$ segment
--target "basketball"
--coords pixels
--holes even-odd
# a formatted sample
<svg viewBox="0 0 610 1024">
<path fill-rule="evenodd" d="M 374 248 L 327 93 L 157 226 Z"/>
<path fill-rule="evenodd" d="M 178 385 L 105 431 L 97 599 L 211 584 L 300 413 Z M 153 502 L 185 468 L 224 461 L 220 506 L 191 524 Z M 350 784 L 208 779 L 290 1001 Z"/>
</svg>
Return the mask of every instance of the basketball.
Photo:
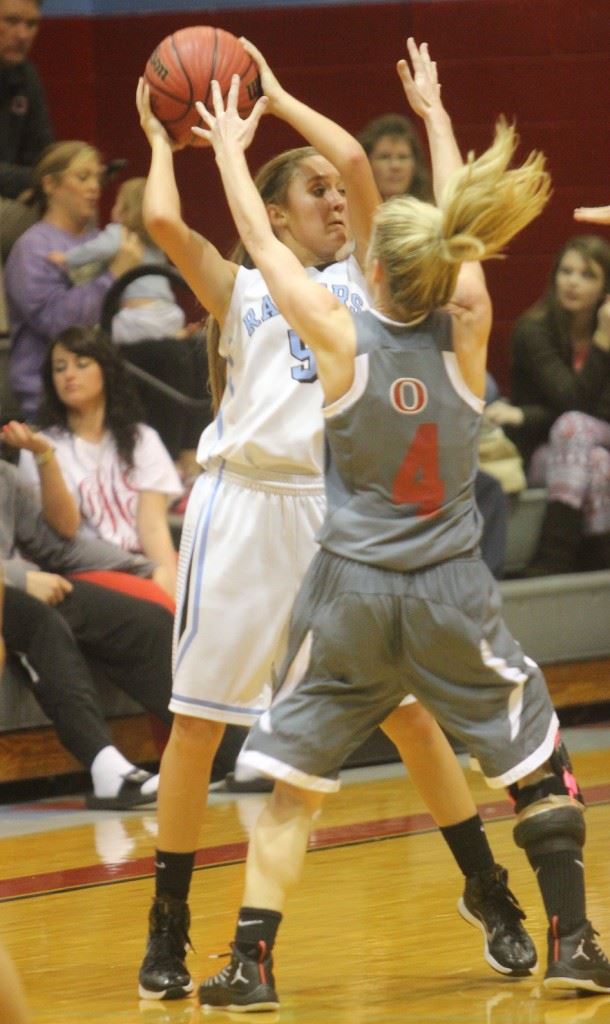
<svg viewBox="0 0 610 1024">
<path fill-rule="evenodd" d="M 197 145 L 208 144 L 191 133 L 191 126 L 202 124 L 194 105 L 196 101 L 202 100 L 207 107 L 211 108 L 211 81 L 217 79 L 225 102 L 230 87 L 232 75 L 239 74 L 241 81 L 238 103 L 239 114 L 243 117 L 248 115 L 257 99 L 262 93 L 258 68 L 237 37 L 222 29 L 209 26 L 193 26 L 179 30 L 163 39 L 150 56 L 143 76 L 149 86 L 152 112 L 161 121 L 171 138 L 176 142 Z"/>
</svg>

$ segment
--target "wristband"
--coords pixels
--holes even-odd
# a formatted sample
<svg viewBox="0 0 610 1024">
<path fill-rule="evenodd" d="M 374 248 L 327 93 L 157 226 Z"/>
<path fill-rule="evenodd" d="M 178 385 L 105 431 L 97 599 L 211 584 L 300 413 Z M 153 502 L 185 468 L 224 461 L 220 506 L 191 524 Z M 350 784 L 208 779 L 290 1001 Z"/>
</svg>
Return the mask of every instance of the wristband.
<svg viewBox="0 0 610 1024">
<path fill-rule="evenodd" d="M 51 459 L 56 449 L 52 446 L 39 453 L 34 455 L 35 462 L 39 467 L 44 465 Z"/>
</svg>

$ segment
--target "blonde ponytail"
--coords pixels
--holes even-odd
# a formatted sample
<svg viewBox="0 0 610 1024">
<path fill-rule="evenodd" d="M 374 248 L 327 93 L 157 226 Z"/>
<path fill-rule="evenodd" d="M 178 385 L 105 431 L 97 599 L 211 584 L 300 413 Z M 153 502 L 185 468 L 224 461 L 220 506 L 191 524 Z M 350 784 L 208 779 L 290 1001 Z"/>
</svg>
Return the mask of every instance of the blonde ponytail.
<svg viewBox="0 0 610 1024">
<path fill-rule="evenodd" d="M 551 191 L 550 178 L 545 169 L 545 156 L 537 151 L 531 152 L 523 164 L 513 169 L 508 168 L 519 141 L 514 125 L 509 125 L 503 117 L 496 124 L 494 143 L 477 159 L 471 151 L 464 166 L 449 180 L 441 198 L 440 205 L 443 211 L 443 234 L 447 239 L 466 230 L 483 243 L 484 251 L 479 259 L 486 259 L 498 254 L 513 237 L 539 215 L 549 199 Z"/>
<path fill-rule="evenodd" d="M 493 145 L 478 158 L 470 153 L 465 164 L 448 181 L 437 208 L 409 196 L 396 197 L 383 204 L 377 211 L 368 259 L 379 259 L 385 271 L 393 308 L 398 319 L 407 321 L 422 317 L 448 302 L 455 288 L 460 266 L 463 262 L 485 260 L 498 255 L 507 243 L 542 211 L 551 194 L 550 176 L 545 169 L 545 156 L 534 150 L 518 168 L 508 169 L 518 142 L 515 129 L 502 118 L 497 123 Z"/>
</svg>

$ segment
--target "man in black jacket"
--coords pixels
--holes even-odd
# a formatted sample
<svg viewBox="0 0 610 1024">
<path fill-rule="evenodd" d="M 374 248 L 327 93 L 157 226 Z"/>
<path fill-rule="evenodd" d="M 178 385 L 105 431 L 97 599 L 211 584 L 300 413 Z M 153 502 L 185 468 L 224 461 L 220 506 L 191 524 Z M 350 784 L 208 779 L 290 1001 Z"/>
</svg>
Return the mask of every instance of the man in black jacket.
<svg viewBox="0 0 610 1024">
<path fill-rule="evenodd" d="M 44 149 L 54 138 L 43 87 L 37 72 L 28 55 L 40 25 L 42 0 L 0 0 L 0 256 L 5 258 L 14 239 L 33 222 L 37 215 L 35 210 L 15 201 L 20 194 L 30 186 L 31 170 Z"/>
<path fill-rule="evenodd" d="M 43 88 L 37 72 L 28 55 L 40 25 L 42 0 L 0 0 L 0 195 L 15 199 L 30 183 L 30 172 L 43 150 L 54 138 Z"/>
</svg>

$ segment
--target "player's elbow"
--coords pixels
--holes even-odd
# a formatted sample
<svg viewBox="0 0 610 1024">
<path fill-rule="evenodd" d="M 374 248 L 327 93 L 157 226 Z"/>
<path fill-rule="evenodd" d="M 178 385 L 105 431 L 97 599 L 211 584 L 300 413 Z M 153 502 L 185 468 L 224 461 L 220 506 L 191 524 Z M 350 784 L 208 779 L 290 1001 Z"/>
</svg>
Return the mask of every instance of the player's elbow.
<svg viewBox="0 0 610 1024">
<path fill-rule="evenodd" d="M 144 225 L 148 233 L 153 240 L 160 248 L 164 248 L 169 243 L 175 235 L 178 227 L 175 217 L 162 210 L 152 209 L 145 214 L 144 221 Z"/>
<path fill-rule="evenodd" d="M 370 166 L 368 157 L 365 151 L 361 145 L 356 139 L 353 139 L 346 144 L 342 158 L 342 165 L 341 170 L 345 178 L 359 177 L 366 171 L 368 172 Z"/>
</svg>

